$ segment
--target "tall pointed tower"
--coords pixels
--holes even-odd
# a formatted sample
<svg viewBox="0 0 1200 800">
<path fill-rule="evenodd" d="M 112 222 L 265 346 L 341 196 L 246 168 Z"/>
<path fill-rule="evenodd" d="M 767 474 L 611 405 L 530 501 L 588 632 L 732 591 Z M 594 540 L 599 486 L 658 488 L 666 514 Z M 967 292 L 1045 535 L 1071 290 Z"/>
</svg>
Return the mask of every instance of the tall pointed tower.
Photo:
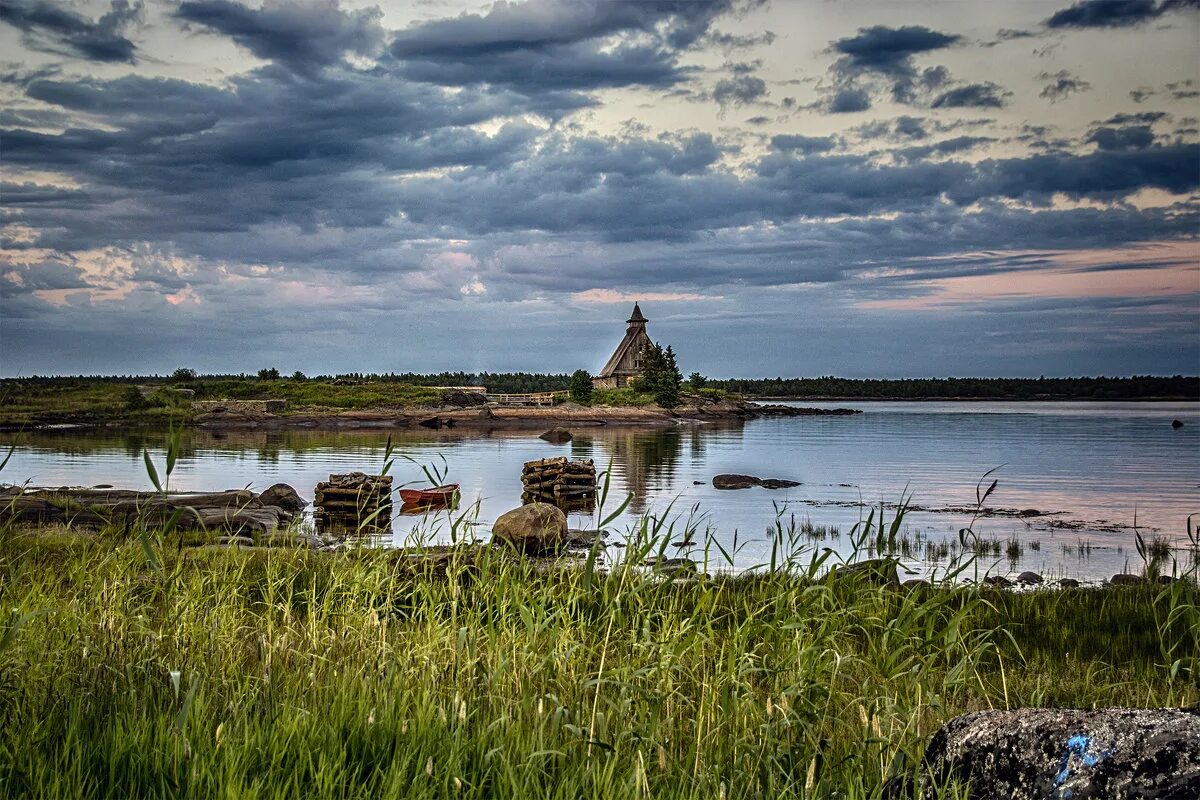
<svg viewBox="0 0 1200 800">
<path fill-rule="evenodd" d="M 641 371 L 641 350 L 647 345 L 652 343 L 647 333 L 646 326 L 648 321 L 641 311 L 639 304 L 635 302 L 634 308 L 628 321 L 626 334 L 599 374 L 593 380 L 593 385 L 597 388 L 620 388 L 626 386 L 631 379 L 638 376 Z"/>
</svg>

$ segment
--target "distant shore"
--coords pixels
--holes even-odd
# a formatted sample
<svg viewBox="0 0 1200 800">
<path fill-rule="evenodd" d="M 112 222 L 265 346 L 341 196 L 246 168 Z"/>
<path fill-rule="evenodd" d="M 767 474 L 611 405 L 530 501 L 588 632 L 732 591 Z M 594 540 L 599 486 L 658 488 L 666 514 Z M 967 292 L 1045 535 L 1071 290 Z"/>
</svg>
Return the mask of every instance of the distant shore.
<svg viewBox="0 0 1200 800">
<path fill-rule="evenodd" d="M 962 402 L 985 403 L 1011 402 L 1016 403 L 1051 402 L 1089 403 L 1122 402 L 1145 402 L 1150 403 L 1173 402 L 1190 402 L 1200 404 L 1200 397 L 1170 396 L 1155 396 L 1124 398 L 1104 398 L 1065 396 L 1051 397 L 984 397 L 962 396 L 928 397 L 865 397 L 849 395 L 809 396 L 767 396 L 747 395 L 746 399 L 752 402 L 835 402 L 870 403 L 885 402 L 911 402 L 915 403 L 936 402 Z"/>
</svg>

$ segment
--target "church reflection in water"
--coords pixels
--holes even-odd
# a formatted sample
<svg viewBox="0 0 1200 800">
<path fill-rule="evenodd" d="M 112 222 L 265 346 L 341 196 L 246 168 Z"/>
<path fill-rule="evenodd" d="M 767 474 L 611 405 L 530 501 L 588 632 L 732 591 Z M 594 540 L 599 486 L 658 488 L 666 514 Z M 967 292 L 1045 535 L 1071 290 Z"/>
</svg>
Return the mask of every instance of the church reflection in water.
<svg viewBox="0 0 1200 800">
<path fill-rule="evenodd" d="M 637 515 L 647 510 L 652 495 L 676 490 L 681 465 L 686 457 L 688 463 L 697 465 L 702 461 L 707 437 L 719 431 L 726 437 L 740 432 L 741 422 L 731 425 L 696 425 L 651 429 L 609 427 L 579 430 L 570 444 L 572 459 L 594 459 L 599 472 L 608 469 L 611 460 L 612 476 L 607 505 L 613 509 L 622 502 L 626 494 L 633 494 L 628 510 Z"/>
</svg>

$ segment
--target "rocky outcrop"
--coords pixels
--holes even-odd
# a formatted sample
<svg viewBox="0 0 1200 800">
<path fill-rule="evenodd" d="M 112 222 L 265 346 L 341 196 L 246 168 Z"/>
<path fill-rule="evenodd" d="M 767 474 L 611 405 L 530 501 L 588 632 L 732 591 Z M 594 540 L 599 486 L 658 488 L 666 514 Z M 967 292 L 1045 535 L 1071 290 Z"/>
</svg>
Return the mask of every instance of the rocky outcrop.
<svg viewBox="0 0 1200 800">
<path fill-rule="evenodd" d="M 971 713 L 952 719 L 934 734 L 925 755 L 917 787 L 905 786 L 906 781 L 892 781 L 884 791 L 885 798 L 920 796 L 921 792 L 955 781 L 970 785 L 968 797 L 974 800 L 1009 798 L 1013 800 L 1132 798 L 1147 800 L 1193 800 L 1200 796 L 1200 712 L 1192 710 L 1111 708 L 1094 710 L 1024 709 Z"/>
<path fill-rule="evenodd" d="M 534 502 L 509 511 L 497 518 L 492 531 L 493 541 L 511 546 L 521 552 L 532 555 L 553 552 L 561 548 L 567 538 L 567 521 L 564 513 L 557 507 L 549 504 Z"/>
<path fill-rule="evenodd" d="M 765 405 L 749 404 L 750 410 L 758 416 L 789 417 L 810 416 L 843 416 L 861 414 L 862 410 L 846 408 L 826 408 L 800 407 L 771 404 Z"/>
</svg>

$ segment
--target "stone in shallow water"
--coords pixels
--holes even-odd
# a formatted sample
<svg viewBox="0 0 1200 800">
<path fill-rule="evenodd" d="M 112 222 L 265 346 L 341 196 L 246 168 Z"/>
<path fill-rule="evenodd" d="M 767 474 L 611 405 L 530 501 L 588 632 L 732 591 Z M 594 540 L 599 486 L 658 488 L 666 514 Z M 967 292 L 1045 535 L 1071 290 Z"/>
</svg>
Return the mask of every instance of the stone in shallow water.
<svg viewBox="0 0 1200 800">
<path fill-rule="evenodd" d="M 1200 796 L 1200 712 L 1192 710 L 1111 708 L 1094 710 L 1038 709 L 978 712 L 953 718 L 935 733 L 926 752 L 921 777 L 922 788 L 943 785 L 951 779 L 970 783 L 969 799 L 1009 798 L 1013 800 L 1131 798 L 1146 800 L 1194 800 Z M 884 792 L 886 798 L 905 797 L 905 781 L 892 780 Z"/>
</svg>

